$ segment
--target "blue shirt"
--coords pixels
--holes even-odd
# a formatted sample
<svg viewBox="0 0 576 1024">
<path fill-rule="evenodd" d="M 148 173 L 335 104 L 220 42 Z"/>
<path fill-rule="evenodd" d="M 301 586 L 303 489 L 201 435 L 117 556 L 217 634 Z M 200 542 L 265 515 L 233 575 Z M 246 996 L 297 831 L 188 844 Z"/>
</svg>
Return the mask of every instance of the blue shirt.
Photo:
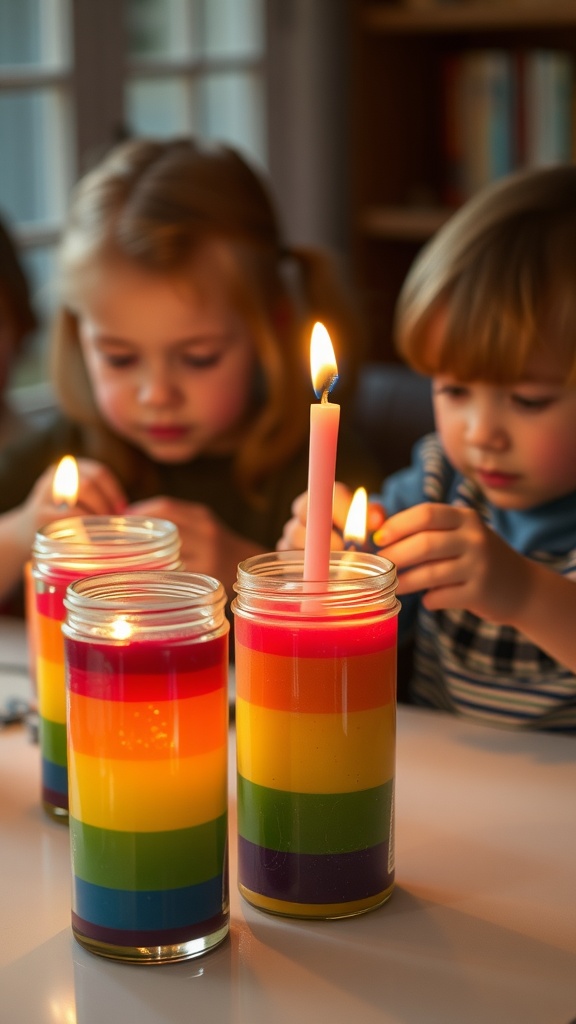
<svg viewBox="0 0 576 1024">
<path fill-rule="evenodd" d="M 495 723 L 545 729 L 576 730 L 576 676 L 512 627 L 491 624 L 466 611 L 456 610 L 428 611 L 422 606 L 419 594 L 403 595 L 400 617 L 400 638 L 413 635 L 415 644 L 414 670 L 409 689 L 414 702 L 449 710 Z M 445 457 L 437 435 L 428 435 L 415 446 L 412 465 L 387 479 L 378 498 L 389 516 L 421 502 L 435 501 L 473 508 L 489 526 L 515 550 L 576 581 L 576 492 L 529 510 L 502 510 L 491 505 L 477 487 L 454 469 Z"/>
</svg>

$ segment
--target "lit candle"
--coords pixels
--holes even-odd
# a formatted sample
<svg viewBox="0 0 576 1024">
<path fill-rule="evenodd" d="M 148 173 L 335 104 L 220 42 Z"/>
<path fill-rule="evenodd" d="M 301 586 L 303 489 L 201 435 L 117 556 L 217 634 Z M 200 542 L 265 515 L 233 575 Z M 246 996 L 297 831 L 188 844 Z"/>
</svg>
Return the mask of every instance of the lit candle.
<svg viewBox="0 0 576 1024">
<path fill-rule="evenodd" d="M 67 456 L 62 458 L 58 465 L 54 475 L 52 487 L 52 497 L 54 504 L 58 505 L 61 509 L 68 509 L 75 505 L 77 500 L 79 487 L 79 476 L 77 463 L 73 456 Z"/>
<path fill-rule="evenodd" d="M 366 539 L 367 525 L 367 493 L 365 487 L 360 487 L 355 491 L 347 516 L 343 536 L 345 550 L 360 551 L 364 549 Z"/>
<path fill-rule="evenodd" d="M 307 525 L 305 545 L 303 577 L 307 581 L 327 581 L 329 577 L 330 553 L 337 443 L 340 413 L 339 405 L 329 402 L 328 397 L 338 378 L 338 372 L 332 345 L 326 328 L 320 323 L 315 323 L 312 333 L 310 358 L 312 381 L 315 393 L 321 399 L 319 404 L 310 406 L 310 432 Z"/>
</svg>

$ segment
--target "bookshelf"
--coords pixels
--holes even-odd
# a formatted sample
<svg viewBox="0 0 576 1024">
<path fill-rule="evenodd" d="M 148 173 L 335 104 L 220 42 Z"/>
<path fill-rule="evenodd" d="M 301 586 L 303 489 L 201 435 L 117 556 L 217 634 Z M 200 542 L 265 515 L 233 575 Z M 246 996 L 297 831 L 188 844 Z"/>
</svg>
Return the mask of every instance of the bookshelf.
<svg viewBox="0 0 576 1024">
<path fill-rule="evenodd" d="M 436 0 L 395 0 L 350 0 L 351 80 L 350 133 L 350 228 L 352 271 L 363 301 L 370 331 L 370 358 L 386 360 L 395 358 L 391 338 L 391 324 L 396 297 L 406 273 L 419 248 L 450 215 L 461 199 L 453 196 L 449 202 L 445 70 L 450 61 L 465 61 L 475 51 L 532 57 L 535 51 L 558 53 L 576 62 L 576 0 Z M 526 164 L 519 150 L 514 156 L 512 169 Z"/>
</svg>

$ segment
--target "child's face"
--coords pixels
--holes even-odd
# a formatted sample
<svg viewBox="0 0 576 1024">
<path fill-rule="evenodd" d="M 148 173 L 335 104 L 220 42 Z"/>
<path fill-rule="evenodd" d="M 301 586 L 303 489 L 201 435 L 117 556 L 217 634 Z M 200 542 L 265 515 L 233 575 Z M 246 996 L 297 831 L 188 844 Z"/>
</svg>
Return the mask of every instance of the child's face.
<svg viewBox="0 0 576 1024">
<path fill-rule="evenodd" d="M 525 379 L 513 385 L 499 385 L 483 382 L 460 382 L 454 377 L 439 374 L 433 378 L 433 396 L 436 424 L 447 456 L 452 465 L 478 485 L 491 503 L 501 509 L 530 509 L 576 490 L 576 388 L 565 386 L 541 364 L 534 360 Z"/>
<path fill-rule="evenodd" d="M 119 435 L 162 463 L 181 463 L 202 454 L 224 454 L 235 450 L 249 409 L 256 350 L 245 326 L 222 299 L 200 297 L 191 284 L 144 272 L 127 264 L 100 271 L 91 286 L 85 288 L 76 308 L 79 319 L 80 341 L 97 404 L 104 420 Z"/>
</svg>

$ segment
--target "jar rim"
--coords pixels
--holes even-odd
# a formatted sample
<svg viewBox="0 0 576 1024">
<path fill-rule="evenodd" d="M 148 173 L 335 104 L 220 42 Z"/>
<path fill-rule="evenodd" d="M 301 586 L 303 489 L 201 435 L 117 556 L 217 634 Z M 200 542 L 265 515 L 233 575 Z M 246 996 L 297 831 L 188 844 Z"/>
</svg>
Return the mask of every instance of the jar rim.
<svg viewBox="0 0 576 1024">
<path fill-rule="evenodd" d="M 329 579 L 320 581 L 304 581 L 304 552 L 300 550 L 287 550 L 255 555 L 239 563 L 237 580 L 233 587 L 237 594 L 245 590 L 257 590 L 271 594 L 288 589 L 302 594 L 319 592 L 318 588 L 329 593 L 337 591 L 341 593 L 345 590 L 382 590 L 395 589 L 397 585 L 396 565 L 384 557 L 365 552 L 330 551 Z"/>
<path fill-rule="evenodd" d="M 72 516 L 49 523 L 37 531 L 32 548 L 33 571 L 40 575 L 49 570 L 69 572 L 78 570 L 82 573 L 103 571 L 110 566 L 118 566 L 119 570 L 144 563 L 148 569 L 150 560 L 158 564 L 158 568 L 178 568 L 180 564 L 180 536 L 176 525 L 170 520 L 141 515 L 97 515 L 91 516 Z"/>
<path fill-rule="evenodd" d="M 229 625 L 225 617 L 226 594 L 222 582 L 208 575 L 174 570 L 139 570 L 134 572 L 103 573 L 78 579 L 68 585 L 64 599 L 66 617 L 62 628 L 65 636 L 97 637 L 107 639 L 124 639 L 136 633 L 141 636 L 217 630 L 227 631 Z M 126 637 L 114 629 L 120 620 L 126 632 Z"/>
<path fill-rule="evenodd" d="M 239 564 L 237 580 L 233 587 L 237 595 L 231 606 L 233 613 L 244 617 L 258 617 L 275 618 L 284 622 L 300 620 L 305 616 L 317 621 L 326 617 L 331 620 L 347 615 L 368 617 L 397 614 L 400 606 L 396 597 L 397 581 L 396 566 L 389 560 L 370 553 L 346 551 L 330 552 L 329 579 L 321 581 L 304 580 L 304 551 L 288 550 L 253 556 Z"/>
</svg>

